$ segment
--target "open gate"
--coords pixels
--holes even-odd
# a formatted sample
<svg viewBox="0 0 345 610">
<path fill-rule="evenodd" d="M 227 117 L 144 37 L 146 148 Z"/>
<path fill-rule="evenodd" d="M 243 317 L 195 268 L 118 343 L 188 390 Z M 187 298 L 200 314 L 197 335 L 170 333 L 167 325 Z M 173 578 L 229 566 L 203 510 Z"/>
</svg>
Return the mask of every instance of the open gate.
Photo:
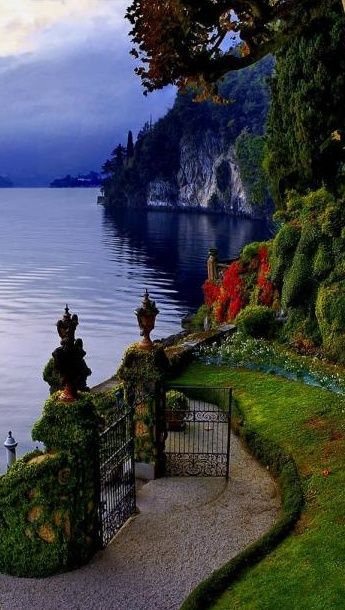
<svg viewBox="0 0 345 610">
<path fill-rule="evenodd" d="M 165 472 L 167 476 L 196 476 L 229 477 L 231 426 L 231 412 L 232 392 L 231 388 L 208 388 L 180 386 L 172 386 L 167 391 L 181 392 L 188 397 L 188 409 L 176 409 L 172 414 L 167 408 L 167 424 L 168 432 L 165 444 Z"/>
<path fill-rule="evenodd" d="M 136 509 L 135 478 L 134 461 L 134 427 L 133 420 L 134 410 L 124 401 L 123 392 L 118 391 L 115 398 L 114 409 L 116 420 L 99 436 L 100 491 L 99 515 L 100 519 L 100 538 L 104 548 Z"/>
</svg>

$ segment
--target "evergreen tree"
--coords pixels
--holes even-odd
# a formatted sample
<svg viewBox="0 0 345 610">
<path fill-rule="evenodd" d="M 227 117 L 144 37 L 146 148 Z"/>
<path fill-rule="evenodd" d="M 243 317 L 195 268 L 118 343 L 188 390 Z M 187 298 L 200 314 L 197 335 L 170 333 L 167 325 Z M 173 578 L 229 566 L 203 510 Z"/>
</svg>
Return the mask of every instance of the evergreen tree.
<svg viewBox="0 0 345 610">
<path fill-rule="evenodd" d="M 345 125 L 345 106 L 344 102 L 345 80 L 345 17 L 340 6 L 333 9 L 326 9 L 322 18 L 305 28 L 303 36 L 293 41 L 278 54 L 275 76 L 272 81 L 272 102 L 268 120 L 267 133 L 267 150 L 264 164 L 271 183 L 272 194 L 278 206 L 283 207 L 285 191 L 293 188 L 302 192 L 310 188 L 317 188 L 323 184 L 333 191 L 344 185 L 344 177 L 341 173 L 344 160 L 344 147 L 342 135 Z"/>
<path fill-rule="evenodd" d="M 134 156 L 134 152 L 133 135 L 131 129 L 128 133 L 127 146 L 126 150 L 126 154 L 127 164 Z"/>
</svg>

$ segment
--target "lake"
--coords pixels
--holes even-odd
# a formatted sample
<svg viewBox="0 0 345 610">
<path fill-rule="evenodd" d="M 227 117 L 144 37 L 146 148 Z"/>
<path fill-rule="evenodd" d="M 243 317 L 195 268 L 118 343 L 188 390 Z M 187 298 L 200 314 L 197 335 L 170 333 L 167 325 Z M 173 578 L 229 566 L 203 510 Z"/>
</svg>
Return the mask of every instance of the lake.
<svg viewBox="0 0 345 610">
<path fill-rule="evenodd" d="M 55 325 L 68 302 L 71 312 L 79 315 L 77 335 L 82 338 L 87 352 L 86 361 L 93 372 L 88 384 L 94 385 L 111 376 L 117 368 L 124 350 L 139 334 L 134 310 L 139 304 L 146 287 L 160 310 L 153 338 L 163 337 L 179 331 L 181 318 L 199 305 L 202 299 L 201 285 L 205 279 L 207 254 L 210 247 L 218 247 L 221 258 L 234 258 L 245 243 L 268 237 L 269 229 L 265 222 L 219 216 L 181 212 L 108 210 L 96 205 L 98 190 L 92 189 L 0 189 L 1 256 L 0 261 L 0 363 L 1 379 L 0 412 L 0 470 L 5 469 L 5 451 L 1 447 L 10 429 L 19 444 L 18 452 L 22 453 L 34 447 L 30 436 L 32 424 L 39 415 L 49 387 L 42 379 L 42 371 L 53 350 L 60 344 Z"/>
</svg>

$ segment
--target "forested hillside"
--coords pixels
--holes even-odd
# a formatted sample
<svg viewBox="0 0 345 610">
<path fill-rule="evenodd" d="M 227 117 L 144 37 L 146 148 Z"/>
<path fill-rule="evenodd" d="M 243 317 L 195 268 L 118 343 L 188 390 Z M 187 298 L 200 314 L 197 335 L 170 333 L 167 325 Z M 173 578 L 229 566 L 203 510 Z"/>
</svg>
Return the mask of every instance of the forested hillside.
<svg viewBox="0 0 345 610">
<path fill-rule="evenodd" d="M 267 245 L 253 244 L 245 249 L 239 262 L 230 267 L 226 273 L 222 284 L 212 294 L 212 286 L 206 284 L 206 299 L 218 320 L 234 319 L 240 310 L 247 306 L 263 305 L 283 310 L 286 320 L 280 337 L 303 350 L 320 351 L 333 359 L 345 361 L 345 103 L 345 18 L 341 6 L 335 5 L 305 27 L 303 34 L 297 37 L 279 52 L 272 86 L 272 103 L 269 112 L 265 145 L 264 162 L 277 210 L 274 217 L 278 228 L 275 240 Z"/>
<path fill-rule="evenodd" d="M 231 198 L 231 172 L 238 166 L 245 196 L 253 206 L 264 207 L 268 201 L 267 187 L 261 167 L 264 147 L 263 138 L 269 102 L 268 80 L 272 72 L 274 61 L 269 57 L 256 65 L 226 77 L 221 88 L 222 96 L 230 103 L 226 104 L 215 104 L 211 100 L 196 104 L 193 100 L 194 92 L 190 91 L 183 94 L 178 94 L 173 108 L 154 125 L 146 124 L 138 136 L 134 146 L 131 132 L 126 149 L 120 144 L 114 149 L 111 159 L 106 162 L 103 169 L 105 174 L 104 186 L 106 196 L 114 206 L 146 206 L 153 186 L 165 189 L 163 195 L 170 204 L 184 204 L 183 195 L 194 180 L 193 174 L 205 173 L 204 181 L 213 181 L 201 205 L 210 209 L 225 209 Z M 201 163 L 202 156 L 206 157 L 200 169 L 184 165 L 184 158 L 195 159 L 195 164 Z M 186 196 L 186 205 L 198 205 L 198 192 Z M 190 174 L 187 179 L 182 173 Z"/>
</svg>

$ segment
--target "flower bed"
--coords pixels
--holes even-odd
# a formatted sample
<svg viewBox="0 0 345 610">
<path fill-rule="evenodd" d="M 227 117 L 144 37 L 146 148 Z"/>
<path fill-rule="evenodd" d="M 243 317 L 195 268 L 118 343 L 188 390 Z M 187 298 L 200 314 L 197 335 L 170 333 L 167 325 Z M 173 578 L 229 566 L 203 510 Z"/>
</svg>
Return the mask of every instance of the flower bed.
<svg viewBox="0 0 345 610">
<path fill-rule="evenodd" d="M 226 365 L 277 374 L 290 379 L 301 380 L 308 384 L 323 387 L 339 394 L 345 393 L 345 372 L 342 368 L 322 362 L 317 357 L 299 356 L 280 346 L 261 339 L 256 339 L 245 336 L 238 332 L 228 338 L 220 345 L 213 344 L 199 349 L 196 354 L 199 360 L 207 364 Z"/>
</svg>

